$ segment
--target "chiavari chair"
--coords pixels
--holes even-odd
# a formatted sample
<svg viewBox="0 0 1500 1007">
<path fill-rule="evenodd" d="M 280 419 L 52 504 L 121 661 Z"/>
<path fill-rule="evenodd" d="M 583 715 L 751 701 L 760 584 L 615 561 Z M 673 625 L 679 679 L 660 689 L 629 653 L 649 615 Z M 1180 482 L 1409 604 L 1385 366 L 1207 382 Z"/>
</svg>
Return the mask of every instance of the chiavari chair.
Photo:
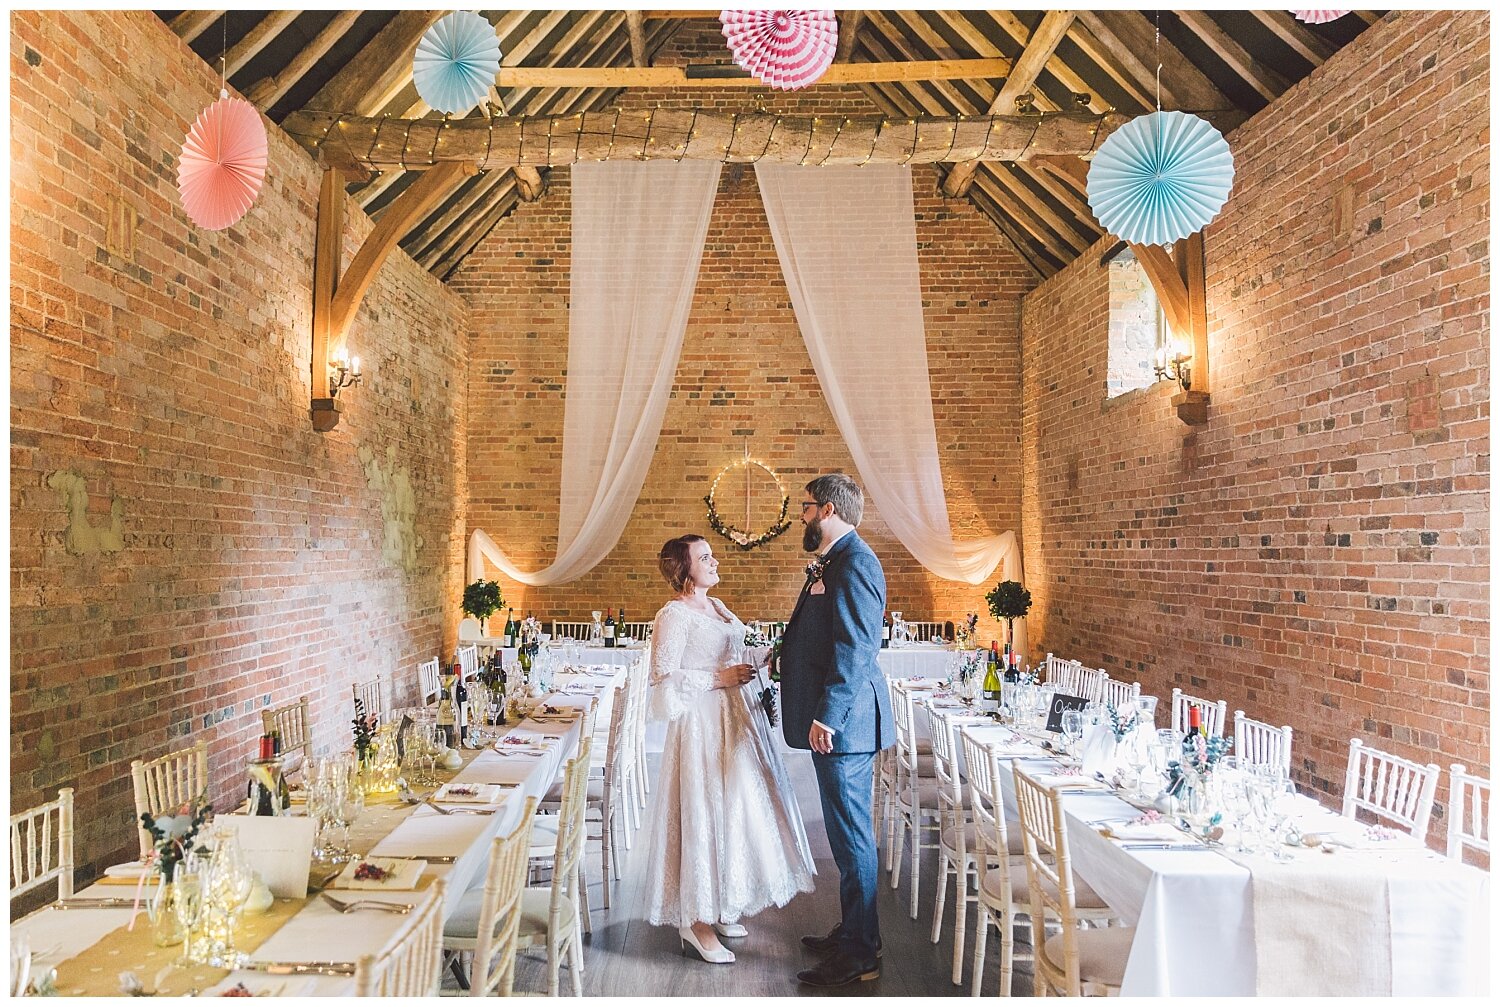
<svg viewBox="0 0 1500 1007">
<path fill-rule="evenodd" d="M 309 697 L 303 696 L 294 702 L 274 709 L 262 710 L 263 729 L 264 733 L 278 732 L 280 739 L 280 751 L 283 762 L 283 771 L 288 775 L 299 771 L 308 755 L 311 738 L 309 714 Z"/>
<path fill-rule="evenodd" d="M 977 891 L 979 911 L 972 965 L 972 996 L 980 996 L 989 927 L 995 925 L 1001 940 L 999 996 L 1010 996 L 1015 958 L 1014 928 L 1020 915 L 1026 912 L 1025 902 L 1017 899 L 1016 890 L 1024 887 L 1026 872 L 1023 841 L 1019 824 L 1008 823 L 1004 815 L 1002 773 L 1010 771 L 993 750 L 966 732 L 961 732 L 970 796 L 970 805 L 976 826 L 977 849 L 985 854 L 976 858 L 978 881 Z M 955 942 L 955 955 L 961 953 L 961 942 Z M 1021 954 L 1024 960 L 1030 960 L 1029 949 Z"/>
<path fill-rule="evenodd" d="M 1226 723 L 1227 701 L 1212 701 L 1192 696 L 1175 687 L 1172 691 L 1172 729 L 1179 735 L 1187 733 L 1190 725 L 1190 710 L 1196 708 L 1200 714 L 1200 722 L 1209 737 L 1222 737 Z"/>
<path fill-rule="evenodd" d="M 1234 740 L 1233 751 L 1240 766 L 1258 765 L 1275 767 L 1283 778 L 1289 778 L 1293 732 L 1290 726 L 1278 727 L 1246 717 L 1243 711 L 1234 712 Z"/>
<path fill-rule="evenodd" d="M 483 887 L 467 891 L 454 911 L 443 924 L 443 946 L 445 954 L 473 954 L 472 976 L 464 977 L 457 961 L 453 962 L 461 986 L 466 986 L 472 996 L 511 996 L 528 862 L 533 817 L 537 801 L 528 797 L 520 821 L 510 834 L 493 839 Z"/>
<path fill-rule="evenodd" d="M 16 898 L 40 887 L 55 879 L 59 900 L 68 899 L 73 893 L 74 855 L 73 788 L 62 788 L 56 800 L 10 816 L 11 874 L 10 889 L 12 904 Z"/>
<path fill-rule="evenodd" d="M 444 880 L 438 879 L 391 940 L 378 953 L 362 956 L 357 960 L 353 979 L 356 997 L 426 997 L 438 995 L 442 965 Z"/>
<path fill-rule="evenodd" d="M 1355 818 L 1360 810 L 1396 824 L 1418 840 L 1424 842 L 1435 801 L 1436 789 L 1441 770 L 1437 764 L 1422 765 L 1366 746 L 1358 739 L 1351 739 L 1342 810 L 1343 817 Z"/>
<path fill-rule="evenodd" d="M 144 861 L 154 850 L 150 834 L 139 826 L 141 814 L 148 813 L 154 817 L 172 812 L 203 797 L 207 790 L 208 778 L 207 745 L 201 742 L 191 748 L 177 751 L 149 761 L 134 760 L 131 765 L 131 771 L 141 856 Z"/>
<path fill-rule="evenodd" d="M 1447 856 L 1461 861 L 1465 849 L 1471 849 L 1487 858 L 1489 854 L 1488 823 L 1490 780 L 1470 775 L 1462 764 L 1450 765 L 1450 781 L 1448 815 Z"/>
</svg>

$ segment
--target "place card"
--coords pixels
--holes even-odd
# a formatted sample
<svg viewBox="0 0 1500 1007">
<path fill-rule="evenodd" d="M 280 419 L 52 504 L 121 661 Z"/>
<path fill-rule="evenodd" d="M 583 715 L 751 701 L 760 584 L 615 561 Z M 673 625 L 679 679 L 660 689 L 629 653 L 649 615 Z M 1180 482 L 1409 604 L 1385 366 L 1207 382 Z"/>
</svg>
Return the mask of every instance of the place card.
<svg viewBox="0 0 1500 1007">
<path fill-rule="evenodd" d="M 1061 733 L 1061 720 L 1063 713 L 1072 710 L 1083 710 L 1089 702 L 1086 698 L 1057 693 L 1053 695 L 1045 730 L 1054 733 Z"/>
<path fill-rule="evenodd" d="M 311 817 L 219 815 L 214 820 L 216 826 L 225 826 L 233 831 L 247 863 L 276 897 L 301 898 L 306 896 L 316 823 Z"/>
</svg>

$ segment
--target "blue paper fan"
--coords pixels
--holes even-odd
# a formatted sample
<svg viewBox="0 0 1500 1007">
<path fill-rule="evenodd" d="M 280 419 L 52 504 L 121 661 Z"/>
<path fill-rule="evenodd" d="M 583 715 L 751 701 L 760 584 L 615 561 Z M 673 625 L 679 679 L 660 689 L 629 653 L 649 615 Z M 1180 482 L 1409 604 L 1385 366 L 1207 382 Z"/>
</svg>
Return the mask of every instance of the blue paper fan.
<svg viewBox="0 0 1500 1007">
<path fill-rule="evenodd" d="M 1218 215 L 1232 188 L 1234 170 L 1231 150 L 1220 132 L 1202 118 L 1179 111 L 1157 112 L 1134 119 L 1109 136 L 1094 156 L 1087 178 L 1088 201 L 1097 219 L 1108 232 L 1130 243 L 1160 245 L 1179 240 L 1202 229 Z"/>
<path fill-rule="evenodd" d="M 494 26 L 482 16 L 465 10 L 445 15 L 427 31 L 417 45 L 413 61 L 413 76 L 419 95 L 433 109 L 447 113 L 458 114 L 467 112 L 485 99 L 500 67 L 501 51 Z"/>
</svg>

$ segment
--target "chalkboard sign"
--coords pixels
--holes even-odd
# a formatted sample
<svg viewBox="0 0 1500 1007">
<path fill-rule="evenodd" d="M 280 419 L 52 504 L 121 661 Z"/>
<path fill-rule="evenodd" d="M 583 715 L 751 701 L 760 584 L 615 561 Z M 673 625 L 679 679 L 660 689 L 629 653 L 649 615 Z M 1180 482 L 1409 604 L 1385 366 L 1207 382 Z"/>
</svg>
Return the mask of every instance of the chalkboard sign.
<svg viewBox="0 0 1500 1007">
<path fill-rule="evenodd" d="M 397 730 L 395 741 L 397 753 L 398 765 L 405 763 L 405 741 L 407 733 L 414 725 L 413 719 L 408 715 L 404 714 Z"/>
<path fill-rule="evenodd" d="M 1064 712 L 1071 710 L 1082 710 L 1088 703 L 1087 699 L 1056 692 L 1053 696 L 1046 724 L 1046 730 L 1053 733 L 1061 733 L 1061 719 Z"/>
</svg>

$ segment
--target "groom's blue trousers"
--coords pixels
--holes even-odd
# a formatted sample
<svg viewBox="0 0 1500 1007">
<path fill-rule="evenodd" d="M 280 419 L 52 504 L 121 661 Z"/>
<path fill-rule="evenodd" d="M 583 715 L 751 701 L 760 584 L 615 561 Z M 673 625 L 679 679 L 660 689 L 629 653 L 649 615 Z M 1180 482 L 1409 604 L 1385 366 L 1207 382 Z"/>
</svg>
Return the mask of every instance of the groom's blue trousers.
<svg viewBox="0 0 1500 1007">
<path fill-rule="evenodd" d="M 816 773 L 827 835 L 840 878 L 840 896 L 842 919 L 839 932 L 843 952 L 862 962 L 874 962 L 880 942 L 876 903 L 879 879 L 879 863 L 872 819 L 873 770 L 875 753 L 824 754 L 812 753 L 812 759 Z"/>
</svg>

